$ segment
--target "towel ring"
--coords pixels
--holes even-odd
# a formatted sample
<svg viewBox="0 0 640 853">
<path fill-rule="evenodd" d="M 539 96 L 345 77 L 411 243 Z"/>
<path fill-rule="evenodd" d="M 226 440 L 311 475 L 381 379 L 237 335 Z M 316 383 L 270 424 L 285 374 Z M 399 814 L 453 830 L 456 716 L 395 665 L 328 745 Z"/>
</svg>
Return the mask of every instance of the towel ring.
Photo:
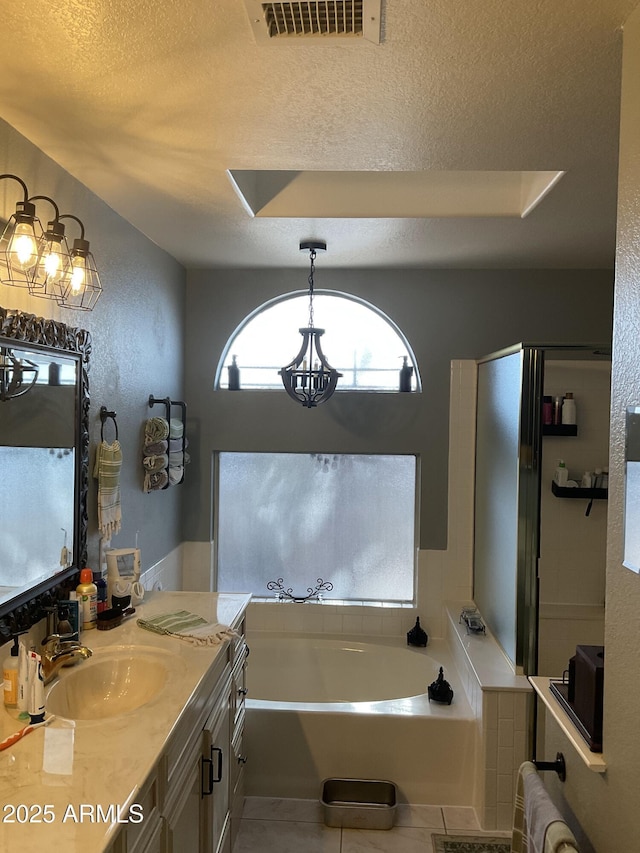
<svg viewBox="0 0 640 853">
<path fill-rule="evenodd" d="M 115 428 L 115 439 L 118 440 L 118 427 L 116 419 L 116 411 L 108 411 L 106 407 L 102 406 L 100 410 L 101 426 L 101 440 L 104 441 L 104 432 L 105 422 L 110 419 L 112 420 Z"/>
</svg>

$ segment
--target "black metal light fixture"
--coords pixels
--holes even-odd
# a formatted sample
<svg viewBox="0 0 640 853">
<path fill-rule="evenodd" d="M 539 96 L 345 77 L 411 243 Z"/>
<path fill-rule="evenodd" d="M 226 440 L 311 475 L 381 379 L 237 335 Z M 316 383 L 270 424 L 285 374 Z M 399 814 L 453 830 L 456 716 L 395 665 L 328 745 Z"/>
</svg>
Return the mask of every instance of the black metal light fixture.
<svg viewBox="0 0 640 853">
<path fill-rule="evenodd" d="M 60 214 L 57 204 L 49 196 L 33 196 L 28 201 L 44 200 L 49 202 L 55 211 L 54 219 L 49 221 L 45 232 L 41 240 L 36 263 L 31 272 L 32 281 L 29 289 L 32 295 L 55 300 L 61 302 L 70 274 L 71 256 L 65 236 L 65 227 L 60 221 Z"/>
<path fill-rule="evenodd" d="M 85 232 L 84 225 L 79 218 L 71 214 L 62 214 L 59 219 L 72 219 L 79 224 L 81 231 L 80 237 L 74 240 L 71 252 L 70 272 L 66 279 L 66 286 L 59 303 L 64 307 L 88 311 L 92 311 L 102 292 L 102 288 L 95 261 L 90 250 L 90 244 L 85 238 Z"/>
<path fill-rule="evenodd" d="M 25 198 L 16 204 L 16 212 L 9 217 L 0 239 L 0 282 L 5 285 L 28 288 L 32 295 L 54 300 L 63 307 L 77 310 L 92 311 L 102 292 L 102 288 L 95 261 L 85 236 L 84 224 L 77 216 L 70 214 L 60 214 L 58 206 L 54 200 L 44 195 L 35 195 L 30 197 L 25 182 L 14 174 L 0 174 L 0 180 L 12 179 L 20 184 Z M 44 200 L 53 206 L 55 214 L 44 232 L 36 213 L 34 202 L 38 200 Z M 70 250 L 66 239 L 63 219 L 73 219 L 80 226 L 80 237 L 75 239 Z"/>
<path fill-rule="evenodd" d="M 308 278 L 309 290 L 309 317 L 308 326 L 298 330 L 303 337 L 302 346 L 295 358 L 278 372 L 282 379 L 284 387 L 290 397 L 308 408 L 315 407 L 329 399 L 335 391 L 338 380 L 342 375 L 329 364 L 321 348 L 320 338 L 325 330 L 314 326 L 313 306 L 315 261 L 317 250 L 326 251 L 326 243 L 315 241 L 300 242 L 300 250 L 310 252 L 310 273 Z"/>
<path fill-rule="evenodd" d="M 35 205 L 30 201 L 27 186 L 21 178 L 12 174 L 0 174 L 0 180 L 9 179 L 15 180 L 21 185 L 23 192 L 23 200 L 16 203 L 16 210 L 9 218 L 0 239 L 0 255 L 4 268 L 0 274 L 0 281 L 7 286 L 30 288 L 33 280 L 33 269 L 37 264 L 43 233 L 41 225 L 37 218 Z"/>
</svg>

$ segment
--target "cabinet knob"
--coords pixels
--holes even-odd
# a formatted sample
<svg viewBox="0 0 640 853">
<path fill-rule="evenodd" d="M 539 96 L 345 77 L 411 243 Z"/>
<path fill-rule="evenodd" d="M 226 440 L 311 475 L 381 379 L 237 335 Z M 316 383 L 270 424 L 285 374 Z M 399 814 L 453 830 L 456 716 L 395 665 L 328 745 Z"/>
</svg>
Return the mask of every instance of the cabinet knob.
<svg viewBox="0 0 640 853">
<path fill-rule="evenodd" d="M 248 689 L 244 687 L 238 689 L 238 694 L 242 696 L 246 696 L 248 693 Z"/>
<path fill-rule="evenodd" d="M 237 758 L 239 764 L 246 764 L 247 762 L 247 757 L 245 756 L 238 756 L 238 760 Z"/>
</svg>

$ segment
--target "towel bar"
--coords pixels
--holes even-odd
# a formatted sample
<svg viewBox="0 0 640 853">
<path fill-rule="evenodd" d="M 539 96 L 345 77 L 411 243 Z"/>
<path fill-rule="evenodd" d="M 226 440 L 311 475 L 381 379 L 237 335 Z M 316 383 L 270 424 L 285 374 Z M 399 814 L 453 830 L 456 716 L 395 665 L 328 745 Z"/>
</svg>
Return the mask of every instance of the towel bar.
<svg viewBox="0 0 640 853">
<path fill-rule="evenodd" d="M 558 775 L 559 779 L 563 782 L 566 780 L 566 767 L 563 753 L 558 752 L 555 761 L 545 761 L 533 760 L 533 763 L 538 771 L 555 771 Z"/>
</svg>

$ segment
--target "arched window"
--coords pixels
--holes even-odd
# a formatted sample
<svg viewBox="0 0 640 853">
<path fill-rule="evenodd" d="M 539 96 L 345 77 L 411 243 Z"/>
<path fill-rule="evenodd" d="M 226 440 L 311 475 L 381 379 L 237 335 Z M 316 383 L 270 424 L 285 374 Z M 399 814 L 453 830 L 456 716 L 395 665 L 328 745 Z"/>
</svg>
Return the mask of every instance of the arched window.
<svg viewBox="0 0 640 853">
<path fill-rule="evenodd" d="M 399 390 L 399 374 L 404 358 L 413 369 L 411 389 L 421 391 L 421 383 L 415 357 L 407 340 L 398 327 L 382 312 L 362 299 L 335 291 L 317 290 L 314 294 L 314 326 L 325 329 L 322 339 L 322 349 L 329 363 L 342 374 L 337 390 L 380 391 L 390 392 Z M 217 368 L 214 388 L 228 388 L 228 367 L 235 354 L 240 373 L 241 389 L 283 389 L 278 371 L 292 360 L 300 348 L 302 338 L 297 330 L 308 325 L 308 292 L 294 292 L 267 302 L 248 315 L 229 339 Z"/>
</svg>

